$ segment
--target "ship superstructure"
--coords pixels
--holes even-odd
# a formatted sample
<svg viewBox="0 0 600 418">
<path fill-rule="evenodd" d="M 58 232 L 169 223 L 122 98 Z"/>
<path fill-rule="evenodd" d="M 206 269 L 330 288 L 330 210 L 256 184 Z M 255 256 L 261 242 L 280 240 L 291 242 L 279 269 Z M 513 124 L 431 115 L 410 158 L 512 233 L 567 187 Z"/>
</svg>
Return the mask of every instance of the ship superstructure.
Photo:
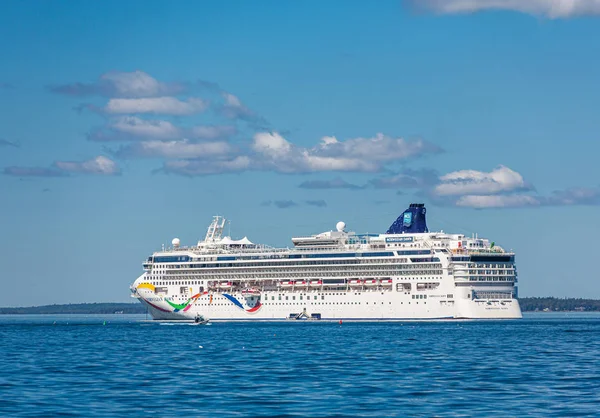
<svg viewBox="0 0 600 418">
<path fill-rule="evenodd" d="M 310 236 L 292 238 L 293 248 L 275 248 L 251 242 L 246 236 L 238 241 L 223 235 L 226 220 L 216 215 L 203 240 L 190 247 L 182 247 L 178 238 L 172 240 L 172 247 L 156 252 L 143 263 L 144 272 L 131 286 L 132 295 L 146 305 L 153 318 L 163 320 L 193 320 L 199 317 L 215 320 L 284 320 L 289 319 L 364 320 L 449 319 L 476 318 L 521 318 L 521 313 L 517 297 L 517 275 L 513 253 L 480 237 L 429 231 L 426 224 L 426 209 L 423 204 L 413 204 L 382 234 L 362 235 L 347 231 L 344 222 L 339 222 L 334 230 Z"/>
</svg>

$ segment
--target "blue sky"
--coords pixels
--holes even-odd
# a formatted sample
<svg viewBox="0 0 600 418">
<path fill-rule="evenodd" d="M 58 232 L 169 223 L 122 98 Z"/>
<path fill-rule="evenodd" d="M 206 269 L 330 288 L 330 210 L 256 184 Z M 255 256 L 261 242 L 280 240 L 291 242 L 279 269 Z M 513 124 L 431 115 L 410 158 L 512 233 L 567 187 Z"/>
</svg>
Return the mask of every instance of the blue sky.
<svg viewBox="0 0 600 418">
<path fill-rule="evenodd" d="M 198 241 L 215 213 L 231 218 L 231 235 L 278 246 L 291 245 L 290 236 L 331 230 L 340 219 L 356 232 L 384 232 L 411 201 L 427 203 L 430 229 L 479 234 L 517 252 L 521 296 L 600 297 L 593 239 L 600 233 L 600 181 L 597 101 L 600 96 L 600 3 L 596 1 L 420 1 L 194 2 L 31 2 L 9 1 L 0 3 L 0 185 L 1 191 L 0 306 L 128 300 L 128 285 L 139 275 L 143 258 L 177 235 L 185 245 Z"/>
</svg>

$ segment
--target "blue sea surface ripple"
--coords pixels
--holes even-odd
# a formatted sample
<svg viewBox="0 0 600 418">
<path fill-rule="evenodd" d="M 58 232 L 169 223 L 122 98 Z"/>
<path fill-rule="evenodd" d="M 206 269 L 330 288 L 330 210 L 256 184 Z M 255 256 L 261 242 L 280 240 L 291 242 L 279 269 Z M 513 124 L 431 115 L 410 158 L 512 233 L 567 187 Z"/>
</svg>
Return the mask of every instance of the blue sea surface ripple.
<svg viewBox="0 0 600 418">
<path fill-rule="evenodd" d="M 358 323 L 312 322 L 252 323 L 215 323 L 206 327 L 145 321 L 145 316 L 123 315 L 87 316 L 44 315 L 0 316 L 0 416 L 296 416 L 544 416 L 600 416 L 600 314 L 547 314 L 526 314 L 522 321 L 470 321 Z"/>
</svg>

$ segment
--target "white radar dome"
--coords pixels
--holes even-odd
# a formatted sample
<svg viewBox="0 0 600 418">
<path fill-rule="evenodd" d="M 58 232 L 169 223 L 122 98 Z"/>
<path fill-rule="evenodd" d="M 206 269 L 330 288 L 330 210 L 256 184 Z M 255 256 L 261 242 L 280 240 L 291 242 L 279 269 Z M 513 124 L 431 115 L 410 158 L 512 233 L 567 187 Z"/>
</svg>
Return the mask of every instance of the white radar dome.
<svg viewBox="0 0 600 418">
<path fill-rule="evenodd" d="M 342 232 L 343 232 L 346 226 L 347 225 L 343 222 L 341 221 L 337 223 L 336 226 L 337 231 Z"/>
<path fill-rule="evenodd" d="M 173 248 L 174 247 L 179 247 L 180 245 L 180 239 L 178 238 L 174 238 L 172 241 Z"/>
</svg>

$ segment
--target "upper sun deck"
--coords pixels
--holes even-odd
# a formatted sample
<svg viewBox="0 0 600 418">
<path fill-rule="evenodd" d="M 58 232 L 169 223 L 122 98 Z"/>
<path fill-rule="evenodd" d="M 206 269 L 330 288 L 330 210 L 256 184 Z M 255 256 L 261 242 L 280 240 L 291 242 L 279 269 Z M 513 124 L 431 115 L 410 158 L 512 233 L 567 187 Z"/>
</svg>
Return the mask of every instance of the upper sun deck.
<svg viewBox="0 0 600 418">
<path fill-rule="evenodd" d="M 393 223 L 385 234 L 358 234 L 347 230 L 344 222 L 338 222 L 336 229 L 308 236 L 292 237 L 293 248 L 276 248 L 261 244 L 255 244 L 246 237 L 236 240 L 223 235 L 226 219 L 216 215 L 207 230 L 206 238 L 194 246 L 182 247 L 178 238 L 173 239 L 171 247 L 164 247 L 152 255 L 160 257 L 184 255 L 194 258 L 209 256 L 240 254 L 272 256 L 283 253 L 298 253 L 351 252 L 388 251 L 399 250 L 397 254 L 408 253 L 414 251 L 426 251 L 468 255 L 475 254 L 498 255 L 513 255 L 486 239 L 481 239 L 476 236 L 468 237 L 462 234 L 450 234 L 443 232 L 431 232 L 427 229 L 424 204 L 411 204 L 409 208 Z"/>
<path fill-rule="evenodd" d="M 165 255 L 186 254 L 192 256 L 205 256 L 229 254 L 258 254 L 324 252 L 356 252 L 401 250 L 399 251 L 424 250 L 439 251 L 451 254 L 462 254 L 466 255 L 475 254 L 511 254 L 488 240 L 475 237 L 467 237 L 461 234 L 447 234 L 442 231 L 412 234 L 397 234 L 361 235 L 350 232 L 330 231 L 324 233 L 303 237 L 294 237 L 292 240 L 295 246 L 291 248 L 278 248 L 256 243 L 243 244 L 229 238 L 210 243 L 202 242 L 196 246 L 187 246 L 174 245 L 160 250 L 154 253 L 155 256 Z"/>
</svg>

